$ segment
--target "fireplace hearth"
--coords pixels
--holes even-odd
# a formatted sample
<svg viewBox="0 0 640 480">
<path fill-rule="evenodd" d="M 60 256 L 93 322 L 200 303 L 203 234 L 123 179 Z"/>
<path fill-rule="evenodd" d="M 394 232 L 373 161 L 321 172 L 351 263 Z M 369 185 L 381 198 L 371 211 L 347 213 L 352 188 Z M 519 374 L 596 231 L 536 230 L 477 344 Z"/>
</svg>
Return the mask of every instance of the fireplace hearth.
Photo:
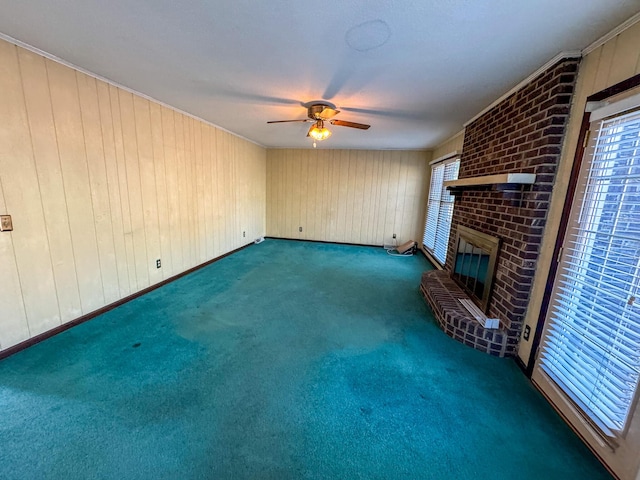
<svg viewBox="0 0 640 480">
<path fill-rule="evenodd" d="M 433 270 L 424 273 L 421 279 L 420 290 L 425 300 L 433 311 L 439 326 L 446 334 L 464 344 L 476 349 L 498 357 L 508 356 L 513 346 L 512 342 L 504 328 L 492 329 L 486 328 L 472 316 L 470 312 L 460 303 L 460 299 L 468 298 L 468 296 L 451 277 L 448 271 Z"/>
</svg>

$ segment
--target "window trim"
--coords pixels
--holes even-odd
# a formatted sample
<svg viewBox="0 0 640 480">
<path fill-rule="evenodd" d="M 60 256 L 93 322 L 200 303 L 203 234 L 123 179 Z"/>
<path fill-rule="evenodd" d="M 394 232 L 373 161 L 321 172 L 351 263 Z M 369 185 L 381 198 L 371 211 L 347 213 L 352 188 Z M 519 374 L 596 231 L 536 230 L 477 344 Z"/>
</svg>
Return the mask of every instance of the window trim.
<svg viewBox="0 0 640 480">
<path fill-rule="evenodd" d="M 445 252 L 445 262 L 441 262 L 437 257 L 435 253 L 435 243 L 434 246 L 434 250 L 429 249 L 424 243 L 427 226 L 427 222 L 429 217 L 429 207 L 434 167 L 435 168 L 440 165 L 445 166 L 448 164 L 458 162 L 458 170 L 460 163 L 460 153 L 456 150 L 455 150 L 433 160 L 429 164 L 430 168 L 429 187 L 427 194 L 425 209 L 423 234 L 421 244 L 421 249 L 433 264 L 439 269 L 443 269 L 446 259 L 447 252 Z M 451 234 L 451 226 L 450 224 L 449 235 L 449 239 Z M 444 182 L 440 188 L 444 190 Z M 443 201 L 439 200 L 439 205 L 441 205 Z M 440 207 L 437 212 L 440 213 Z M 443 175 L 443 177 L 443 183 L 445 180 Z"/>
</svg>

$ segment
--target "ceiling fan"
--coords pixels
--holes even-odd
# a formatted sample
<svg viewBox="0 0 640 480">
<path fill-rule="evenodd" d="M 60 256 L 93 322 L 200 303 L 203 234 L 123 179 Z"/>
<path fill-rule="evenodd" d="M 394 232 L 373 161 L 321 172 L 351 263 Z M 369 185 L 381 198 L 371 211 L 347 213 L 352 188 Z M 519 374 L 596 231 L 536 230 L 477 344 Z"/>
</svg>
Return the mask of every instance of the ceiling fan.
<svg viewBox="0 0 640 480">
<path fill-rule="evenodd" d="M 266 123 L 279 123 L 302 122 L 308 122 L 313 123 L 308 131 L 307 136 L 312 138 L 317 141 L 321 141 L 330 137 L 332 132 L 323 125 L 328 121 L 331 125 L 348 127 L 366 130 L 370 128 L 370 125 L 336 119 L 332 118 L 341 112 L 336 110 L 334 105 L 324 102 L 313 102 L 307 105 L 307 119 L 302 119 L 269 121 Z"/>
</svg>

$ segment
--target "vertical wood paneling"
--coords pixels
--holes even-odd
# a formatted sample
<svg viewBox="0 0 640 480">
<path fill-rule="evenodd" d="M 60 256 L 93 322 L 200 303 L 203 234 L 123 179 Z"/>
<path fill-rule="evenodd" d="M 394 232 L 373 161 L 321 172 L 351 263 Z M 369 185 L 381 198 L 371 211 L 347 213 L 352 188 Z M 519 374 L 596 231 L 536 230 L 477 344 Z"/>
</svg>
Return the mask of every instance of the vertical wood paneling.
<svg viewBox="0 0 640 480">
<path fill-rule="evenodd" d="M 222 252 L 227 249 L 229 244 L 229 238 L 231 230 L 228 207 L 224 200 L 226 198 L 230 198 L 231 193 L 231 189 L 228 183 L 230 180 L 229 170 L 230 166 L 228 163 L 229 159 L 229 149 L 227 133 L 223 131 L 218 132 L 219 144 L 219 156 L 218 160 L 219 174 L 219 185 L 220 189 L 218 193 L 218 201 L 221 210 L 220 214 L 221 230 L 220 248 Z"/>
<path fill-rule="evenodd" d="M 227 140 L 226 145 L 227 173 L 227 184 L 229 188 L 229 197 L 233 200 L 227 204 L 227 216 L 226 214 L 228 229 L 227 244 L 227 248 L 231 249 L 235 248 L 237 233 L 235 209 L 235 205 L 237 198 L 237 185 L 233 183 L 235 166 L 235 143 L 233 137 L 228 133 L 225 135 Z"/>
<path fill-rule="evenodd" d="M 608 81 L 610 76 L 618 39 L 620 37 L 616 37 L 599 48 L 600 52 L 598 54 L 599 62 L 598 67 L 595 73 L 593 88 L 597 91 L 604 89 L 609 84 Z"/>
<path fill-rule="evenodd" d="M 303 223 L 305 226 L 304 232 L 305 234 L 305 238 L 314 239 L 318 234 L 318 225 L 321 219 L 318 208 L 318 203 L 319 199 L 317 190 L 318 186 L 317 184 L 318 172 L 317 151 L 312 151 L 307 158 L 306 166 L 307 176 L 307 181 L 308 189 L 307 193 L 309 204 Z"/>
<path fill-rule="evenodd" d="M 398 221 L 398 216 L 402 216 L 402 212 L 398 210 L 398 198 L 400 178 L 401 157 L 395 159 L 391 158 L 393 152 L 385 152 L 385 156 L 389 159 L 389 176 L 387 197 L 387 201 L 385 211 L 385 243 L 397 243 L 401 240 L 400 238 L 392 239 L 392 233 L 396 233 L 396 225 Z"/>
<path fill-rule="evenodd" d="M 163 267 L 161 268 L 160 273 L 163 279 L 171 276 L 171 257 L 172 253 L 170 231 L 170 224 L 166 170 L 163 130 L 162 107 L 152 102 L 150 104 L 150 116 L 154 170 L 157 205 L 157 224 L 160 247 L 160 257 Z"/>
<path fill-rule="evenodd" d="M 409 192 L 407 192 L 407 178 L 408 174 L 407 155 L 403 152 L 400 162 L 398 176 L 398 189 L 396 193 L 396 206 L 395 208 L 396 212 L 393 231 L 396 232 L 398 243 L 402 243 L 408 240 L 403 234 L 402 236 L 406 212 L 406 202 Z"/>
<path fill-rule="evenodd" d="M 279 236 L 284 236 L 284 230 L 286 227 L 286 214 L 284 198 L 285 198 L 284 193 L 287 186 L 284 182 L 276 182 L 275 185 L 278 192 L 278 197 L 277 202 L 273 210 L 277 220 L 275 227 L 275 231 L 277 231 Z M 282 162 L 277 162 L 272 165 L 274 169 L 274 181 L 281 175 L 286 174 L 286 159 L 284 156 Z"/>
<path fill-rule="evenodd" d="M 187 182 L 189 226 L 191 246 L 190 267 L 198 264 L 198 255 L 200 244 L 198 218 L 198 214 L 197 191 L 195 175 L 197 161 L 196 156 L 196 148 L 194 124 L 195 120 L 191 117 L 185 116 L 185 123 L 187 143 Z"/>
<path fill-rule="evenodd" d="M 52 110 L 45 64 L 43 57 L 19 48 L 18 52 L 24 90 L 25 100 L 43 209 L 61 319 L 63 323 L 82 314 L 68 215 Z"/>
<path fill-rule="evenodd" d="M 0 298 L 8 299 L 3 306 L 2 334 L 0 336 L 0 348 L 7 348 L 30 337 L 28 325 L 16 259 L 13 238 L 13 233 L 3 232 L 0 236 L 0 263 L 3 269 L 0 284 Z M 2 184 L 2 178 L 0 175 L 0 211 L 5 212 L 9 211 L 6 205 Z"/>
<path fill-rule="evenodd" d="M 326 238 L 327 234 L 328 204 L 328 197 L 327 193 L 328 181 L 327 179 L 329 166 L 329 161 L 320 162 L 318 152 L 315 152 L 312 157 L 312 162 L 317 165 L 317 173 L 316 180 L 317 186 L 316 205 L 317 227 L 316 236 L 319 238 Z"/>
<path fill-rule="evenodd" d="M 231 152 L 232 150 L 232 140 L 230 136 L 227 132 L 223 132 L 223 158 L 222 156 L 223 176 L 224 198 L 230 198 L 234 197 L 235 191 L 232 181 L 232 174 L 233 164 Z M 223 250 L 231 250 L 233 243 L 234 224 L 232 216 L 232 204 L 225 202 L 221 199 L 221 205 L 225 206 L 224 213 L 225 235 L 223 245 Z"/>
<path fill-rule="evenodd" d="M 299 220 L 298 231 L 301 226 L 302 228 L 302 232 L 298 232 L 298 238 L 304 239 L 308 239 L 307 214 L 307 209 L 301 207 L 303 200 L 308 194 L 308 182 L 309 158 L 307 155 L 300 157 L 300 163 L 299 161 L 300 169 L 298 183 L 298 199 L 296 203 L 298 207 L 298 216 Z"/>
<path fill-rule="evenodd" d="M 98 107 L 100 112 L 100 124 L 102 135 L 107 181 L 107 187 L 109 198 L 112 230 L 119 290 L 118 299 L 129 294 L 130 288 L 127 255 L 124 232 L 121 195 L 118 174 L 118 169 L 114 133 L 114 128 L 109 90 L 109 86 L 102 82 L 97 82 Z M 67 321 L 74 317 L 65 318 L 63 313 L 63 320 Z"/>
<path fill-rule="evenodd" d="M 211 183 L 212 197 L 212 214 L 213 238 L 214 257 L 220 254 L 221 234 L 221 227 L 220 196 L 219 192 L 220 186 L 218 162 L 219 154 L 219 138 L 217 130 L 210 130 L 211 142 L 211 155 L 212 153 L 211 167 L 212 185 Z"/>
<path fill-rule="evenodd" d="M 138 163 L 140 175 L 140 186 L 142 201 L 143 227 L 145 232 L 146 252 L 145 263 L 148 273 L 150 285 L 157 283 L 163 280 L 161 269 L 156 268 L 156 260 L 161 258 L 160 238 L 158 216 L 158 202 L 156 190 L 156 183 L 155 160 L 153 150 L 149 101 L 140 97 L 134 96 L 134 106 L 135 127 L 138 150 Z"/>
<path fill-rule="evenodd" d="M 379 181 L 380 185 L 379 190 L 379 207 L 375 218 L 377 225 L 377 231 L 378 235 L 376 239 L 378 244 L 390 244 L 391 240 L 387 238 L 391 233 L 387 227 L 387 207 L 389 195 L 389 182 L 384 180 L 389 179 L 390 165 L 391 160 L 386 152 L 381 152 L 381 156 L 379 160 Z"/>
<path fill-rule="evenodd" d="M 167 224 L 162 227 L 168 230 L 171 255 L 163 268 L 169 268 L 168 275 L 170 276 L 180 271 L 183 261 L 182 235 L 180 222 L 178 176 L 178 168 L 174 112 L 166 107 L 161 107 L 162 127 L 163 141 L 165 156 L 165 173 L 167 193 L 167 207 L 168 217 L 166 218 Z"/>
<path fill-rule="evenodd" d="M 353 243 L 353 235 L 354 211 L 356 207 L 356 198 L 358 178 L 357 175 L 357 168 L 356 151 L 348 150 L 343 152 L 344 161 L 347 166 L 347 175 L 344 179 L 343 188 L 346 193 L 346 203 L 344 212 L 342 233 L 347 241 Z"/>
<path fill-rule="evenodd" d="M 340 192 L 341 188 L 340 183 L 341 173 L 340 169 L 341 161 L 341 152 L 336 150 L 329 153 L 331 159 L 329 176 L 330 190 L 330 208 L 329 212 L 330 224 L 329 223 L 330 229 L 329 240 L 336 241 L 339 237 L 339 208 L 345 204 L 340 202 Z"/>
<path fill-rule="evenodd" d="M 113 86 L 108 86 L 113 130 L 118 187 L 120 194 L 125 250 L 127 266 L 127 274 L 128 284 L 120 287 L 125 288 L 128 295 L 138 290 L 135 263 L 135 251 L 133 239 L 133 233 L 127 176 L 122 130 L 122 126 L 119 96 L 119 90 Z"/>
<path fill-rule="evenodd" d="M 363 201 L 360 230 L 360 238 L 358 243 L 369 244 L 374 244 L 371 226 L 375 217 L 375 208 L 376 198 L 374 192 L 376 187 L 373 173 L 376 163 L 375 161 L 367 162 L 366 154 L 361 151 L 362 160 L 364 164 L 363 191 Z M 377 152 L 373 152 L 373 157 L 377 156 Z"/>
<path fill-rule="evenodd" d="M 0 47 L 0 122 L 0 168 L 6 212 L 13 215 L 14 230 L 11 234 L 13 247 L 24 305 L 28 330 L 31 335 L 37 334 L 60 323 L 60 318 L 55 283 L 39 186 L 24 98 L 21 75 L 16 47 L 3 43 Z M 16 338 L 15 335 L 21 333 L 11 320 L 9 337 Z M 26 276 L 21 273 L 29 268 L 34 270 L 35 276 Z M 10 342 L 2 340 L 3 346 Z M 7 269 L 11 270 L 10 262 Z"/>
<path fill-rule="evenodd" d="M 120 292 L 112 227 L 112 221 L 106 171 L 101 124 L 97 93 L 96 80 L 86 75 L 78 73 L 77 78 L 85 148 L 92 202 L 93 214 L 104 297 L 104 302 L 109 303 L 116 301 L 120 297 Z"/>
<path fill-rule="evenodd" d="M 265 235 L 266 205 L 266 150 L 190 117 L 0 40 L 0 176 L 0 212 L 13 215 L 14 232 L 0 234 L 1 294 L 4 303 L 0 323 L 0 349 L 6 348 L 80 316 Z M 159 257 L 163 268 L 155 268 Z M 248 232 L 243 238 L 241 228 Z"/>
<path fill-rule="evenodd" d="M 210 188 L 212 183 L 211 174 L 211 139 L 209 130 L 209 126 L 205 124 L 201 124 L 202 151 L 203 153 L 202 165 L 203 187 L 203 203 L 204 231 L 205 247 L 204 252 L 205 258 L 212 258 L 213 254 L 213 237 L 212 214 L 212 188 Z"/>
<path fill-rule="evenodd" d="M 366 214 L 364 210 L 365 204 L 364 194 L 365 186 L 366 160 L 362 152 L 354 151 L 351 156 L 352 162 L 354 166 L 353 170 L 354 174 L 353 189 L 354 196 L 353 203 L 351 221 L 351 233 L 350 237 L 352 243 L 362 243 L 362 230 L 363 216 Z"/>
<path fill-rule="evenodd" d="M 200 130 L 195 119 L 191 118 L 189 124 L 191 143 L 191 187 L 192 203 L 193 207 L 192 212 L 192 218 L 194 233 L 195 231 L 194 265 L 200 264 L 203 257 L 202 252 L 204 244 L 203 222 L 202 188 L 201 165 L 202 159 Z"/>
<path fill-rule="evenodd" d="M 214 223 L 216 232 L 215 245 L 217 255 L 224 251 L 223 247 L 226 235 L 226 228 L 224 220 L 226 212 L 223 211 L 224 203 L 220 200 L 224 198 L 224 173 L 222 167 L 224 159 L 223 145 L 224 143 L 223 131 L 215 130 L 215 162 L 214 179 L 216 188 L 216 192 L 214 204 L 215 219 Z"/>
<path fill-rule="evenodd" d="M 624 31 L 620 34 L 616 43 L 616 48 L 613 54 L 611 66 L 608 77 L 608 83 L 612 85 L 620 82 L 632 76 L 636 73 L 636 68 L 640 59 L 640 28 L 631 28 Z"/>
<path fill-rule="evenodd" d="M 134 99 L 131 93 L 119 90 L 120 115 L 122 126 L 125 165 L 127 182 L 127 188 L 129 192 L 129 203 L 134 253 L 136 284 L 136 291 L 150 286 L 147 246 L 144 218 L 144 210 L 141 185 L 141 180 L 135 115 L 133 103 Z"/>
<path fill-rule="evenodd" d="M 371 233 L 372 243 L 377 244 L 383 244 L 383 233 L 378 230 L 382 200 L 381 195 L 382 183 L 382 165 L 383 167 L 382 158 L 383 160 L 382 152 L 376 152 L 376 162 L 374 163 L 375 171 L 375 188 L 374 193 L 375 197 L 375 209 L 373 213 L 373 216 L 370 221 L 371 225 Z"/>
<path fill-rule="evenodd" d="M 85 314 L 105 304 L 94 214 L 85 144 L 76 74 L 73 70 L 51 61 L 47 61 L 47 65 L 56 132 L 69 217 L 69 222 L 75 259 L 82 309 Z"/>
<path fill-rule="evenodd" d="M 296 160 L 298 157 L 294 150 L 290 150 L 288 157 L 289 167 L 291 174 L 291 182 L 288 186 L 293 194 L 292 201 L 287 203 L 287 210 L 288 228 L 287 235 L 291 238 L 299 238 L 298 228 L 301 222 L 300 213 L 301 212 L 300 207 L 302 185 L 300 176 L 301 168 L 301 162 Z"/>
<path fill-rule="evenodd" d="M 379 245 L 392 242 L 392 234 L 396 232 L 398 242 L 419 238 L 423 212 L 422 202 L 426 194 L 425 177 L 430 154 L 426 152 L 336 150 L 302 150 L 276 149 L 267 151 L 267 232 L 269 236 Z M 298 231 L 298 225 L 303 227 L 302 235 Z"/>
<path fill-rule="evenodd" d="M 334 234 L 332 240 L 345 239 L 342 241 L 349 241 L 345 234 L 346 228 L 346 216 L 351 213 L 350 208 L 353 207 L 348 204 L 349 178 L 349 151 L 337 151 L 334 160 L 334 173 L 333 177 L 336 182 L 337 188 L 337 204 L 335 205 L 337 217 Z"/>
<path fill-rule="evenodd" d="M 453 152 L 461 153 L 463 148 L 464 138 L 464 129 L 456 134 L 452 137 L 440 144 L 433 150 L 432 154 L 432 158 L 435 160 L 440 158 Z"/>
</svg>

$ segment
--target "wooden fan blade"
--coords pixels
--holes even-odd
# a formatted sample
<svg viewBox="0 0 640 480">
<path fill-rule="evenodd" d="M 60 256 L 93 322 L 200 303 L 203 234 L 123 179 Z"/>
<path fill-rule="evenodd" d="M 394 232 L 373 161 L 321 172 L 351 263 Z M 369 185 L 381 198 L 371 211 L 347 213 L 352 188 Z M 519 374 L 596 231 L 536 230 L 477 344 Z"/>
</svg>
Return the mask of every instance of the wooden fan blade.
<svg viewBox="0 0 640 480">
<path fill-rule="evenodd" d="M 267 121 L 268 124 L 275 123 L 280 123 L 299 122 L 308 122 L 311 120 L 307 119 L 297 119 L 295 120 L 290 120 L 272 121 Z"/>
<path fill-rule="evenodd" d="M 341 112 L 339 111 L 329 107 L 325 107 L 318 115 L 319 119 L 327 120 L 332 118 Z"/>
<path fill-rule="evenodd" d="M 354 128 L 356 128 L 366 130 L 370 128 L 370 125 L 352 122 L 340 120 L 331 120 L 330 122 L 332 125 L 349 127 Z"/>
</svg>

